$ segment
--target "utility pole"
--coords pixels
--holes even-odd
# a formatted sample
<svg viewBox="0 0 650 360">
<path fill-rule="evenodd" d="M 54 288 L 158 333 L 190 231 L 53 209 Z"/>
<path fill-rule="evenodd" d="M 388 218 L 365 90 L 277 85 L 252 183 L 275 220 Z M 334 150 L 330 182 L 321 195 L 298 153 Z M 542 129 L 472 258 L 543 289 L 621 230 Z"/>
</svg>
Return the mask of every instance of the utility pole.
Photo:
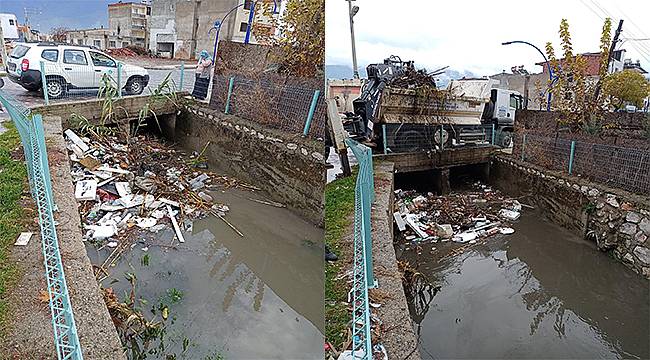
<svg viewBox="0 0 650 360">
<path fill-rule="evenodd" d="M 351 37 L 352 52 L 353 66 L 353 76 L 355 79 L 359 79 L 359 75 L 357 63 L 356 52 L 355 40 L 354 31 L 354 22 L 353 18 L 359 10 L 359 6 L 352 6 L 352 2 L 357 0 L 347 0 L 349 7 L 349 17 Z"/>
<path fill-rule="evenodd" d="M 611 62 L 615 48 L 622 30 L 623 23 L 624 19 L 619 19 L 619 23 L 610 47 L 607 60 L 606 71 L 609 72 L 609 66 Z M 594 101 L 597 101 L 601 90 L 602 78 L 599 78 L 596 87 L 594 94 Z"/>
</svg>

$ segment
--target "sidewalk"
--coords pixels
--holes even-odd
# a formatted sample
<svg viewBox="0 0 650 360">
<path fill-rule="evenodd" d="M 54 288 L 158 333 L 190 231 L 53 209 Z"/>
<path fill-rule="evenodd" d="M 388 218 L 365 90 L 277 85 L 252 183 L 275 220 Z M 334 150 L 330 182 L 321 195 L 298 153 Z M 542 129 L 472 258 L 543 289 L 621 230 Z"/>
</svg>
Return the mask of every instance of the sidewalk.
<svg viewBox="0 0 650 360">
<path fill-rule="evenodd" d="M 115 58 L 125 63 L 140 66 L 150 70 L 173 70 L 180 69 L 181 63 L 185 63 L 185 69 L 195 69 L 197 65 L 196 64 L 196 60 L 184 60 L 178 59 L 156 58 L 145 56 L 119 56 Z"/>
</svg>

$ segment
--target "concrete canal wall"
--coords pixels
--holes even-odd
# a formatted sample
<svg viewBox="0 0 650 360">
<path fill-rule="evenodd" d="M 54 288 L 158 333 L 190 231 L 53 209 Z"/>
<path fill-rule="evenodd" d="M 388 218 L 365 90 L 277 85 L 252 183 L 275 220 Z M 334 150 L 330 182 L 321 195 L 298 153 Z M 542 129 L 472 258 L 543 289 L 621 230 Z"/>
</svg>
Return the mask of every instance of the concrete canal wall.
<svg viewBox="0 0 650 360">
<path fill-rule="evenodd" d="M 61 256 L 81 349 L 85 359 L 125 359 L 117 332 L 104 302 L 82 239 L 81 223 L 75 197 L 67 150 L 63 135 L 60 117 L 44 117 L 44 123 L 54 202 L 59 209 L 54 214 Z M 21 272 L 19 282 L 12 299 L 12 305 L 15 309 L 7 341 L 0 348 L 4 348 L 6 353 L 0 354 L 0 358 L 25 359 L 56 359 L 56 352 L 50 311 L 47 301 L 37 300 L 46 289 L 44 264 L 40 234 L 36 233 L 25 248 L 16 248 L 14 253 Z"/>
<path fill-rule="evenodd" d="M 404 291 L 401 274 L 398 268 L 396 255 L 393 243 L 393 218 L 392 213 L 394 198 L 394 164 L 387 161 L 377 161 L 374 167 L 375 198 L 372 205 L 371 216 L 373 264 L 374 275 L 379 287 L 371 291 L 371 297 L 373 292 L 378 292 L 383 299 L 379 308 L 373 310 L 382 322 L 381 338 L 379 341 L 385 346 L 389 359 L 405 359 L 416 360 L 420 359 L 418 347 L 418 341 L 408 309 L 408 303 Z"/>
<path fill-rule="evenodd" d="M 490 182 L 496 187 L 512 196 L 527 196 L 522 202 L 533 202 L 538 207 L 553 221 L 590 240 L 595 241 L 599 249 L 607 252 L 626 266 L 646 278 L 650 279 L 650 204 L 650 198 L 637 195 L 590 182 L 578 177 L 572 177 L 515 160 L 511 157 L 499 155 L 495 157 L 491 164 L 490 175 Z"/>
<path fill-rule="evenodd" d="M 230 115 L 225 115 L 221 111 L 208 109 L 204 105 L 189 101 L 178 115 L 172 115 L 163 120 L 163 134 L 186 148 L 199 151 L 209 142 L 205 155 L 210 161 L 229 174 L 264 190 L 273 200 L 284 204 L 312 223 L 323 227 L 324 189 L 326 175 L 323 143 L 300 136 L 263 127 L 258 124 Z"/>
</svg>

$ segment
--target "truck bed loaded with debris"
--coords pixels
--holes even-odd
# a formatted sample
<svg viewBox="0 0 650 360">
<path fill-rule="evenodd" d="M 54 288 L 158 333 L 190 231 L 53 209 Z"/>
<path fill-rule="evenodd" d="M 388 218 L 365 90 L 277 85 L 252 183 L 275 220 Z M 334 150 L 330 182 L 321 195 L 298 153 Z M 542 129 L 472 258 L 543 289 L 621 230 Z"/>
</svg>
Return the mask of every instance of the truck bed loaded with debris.
<svg viewBox="0 0 650 360">
<path fill-rule="evenodd" d="M 495 81 L 486 78 L 453 80 L 446 89 L 437 89 L 435 77 L 443 72 L 445 68 L 430 73 L 423 69 L 416 70 L 412 61 L 403 61 L 398 57 L 392 56 L 380 64 L 372 64 L 367 67 L 368 79 L 362 90 L 360 97 L 353 101 L 354 113 L 348 114 L 344 122 L 344 127 L 354 139 L 371 141 L 377 145 L 386 144 L 388 150 L 397 153 L 423 151 L 467 144 L 488 143 L 493 142 L 490 126 L 494 125 L 495 134 L 494 142 L 505 147 L 510 146 L 516 110 L 523 106 L 523 97 L 518 92 L 494 88 L 498 85 Z"/>
<path fill-rule="evenodd" d="M 84 233 L 84 241 L 92 242 L 100 249 L 113 249 L 101 265 L 95 268 L 97 278 L 101 281 L 108 276 L 108 268 L 117 261 L 123 252 L 135 246 L 142 233 L 156 233 L 164 229 L 172 229 L 178 242 L 184 242 L 182 229 L 191 230 L 192 220 L 210 215 L 216 216 L 239 233 L 237 229 L 224 218 L 229 209 L 227 205 L 215 203 L 208 192 L 216 187 L 240 187 L 252 190 L 258 189 L 230 178 L 207 171 L 207 163 L 201 154 L 195 153 L 189 156 L 152 138 L 141 136 L 133 137 L 126 143 L 113 136 L 82 138 L 71 130 L 65 130 L 71 164 L 71 172 L 75 186 L 75 197 L 80 203 L 79 207 Z"/>
</svg>

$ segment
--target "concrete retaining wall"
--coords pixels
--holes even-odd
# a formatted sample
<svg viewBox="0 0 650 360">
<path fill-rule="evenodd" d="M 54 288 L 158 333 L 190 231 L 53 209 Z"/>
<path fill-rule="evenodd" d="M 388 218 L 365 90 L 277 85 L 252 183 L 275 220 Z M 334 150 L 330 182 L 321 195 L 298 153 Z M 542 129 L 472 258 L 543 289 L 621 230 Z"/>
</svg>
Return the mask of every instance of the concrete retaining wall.
<svg viewBox="0 0 650 360">
<path fill-rule="evenodd" d="M 393 243 L 393 220 L 392 213 L 394 198 L 394 163 L 378 161 L 374 167 L 375 198 L 371 209 L 371 221 L 373 248 L 373 271 L 379 287 L 371 292 L 377 291 L 388 296 L 383 297 L 381 307 L 373 311 L 381 320 L 384 325 L 381 334 L 381 341 L 387 350 L 389 359 L 405 359 L 416 360 L 420 359 L 417 338 L 409 312 L 407 300 L 404 291 L 401 274 L 398 269 L 396 255 Z"/>
<path fill-rule="evenodd" d="M 54 213 L 61 256 L 79 339 L 84 358 L 89 359 L 125 359 L 117 332 L 104 302 L 82 239 L 81 224 L 69 164 L 68 155 L 59 117 L 45 117 L 44 122 L 53 196 L 59 211 Z M 18 259 L 22 274 L 15 292 L 20 295 L 12 304 L 15 314 L 6 343 L 0 346 L 5 349 L 6 353 L 0 353 L 0 359 L 23 359 L 56 359 L 56 352 L 49 305 L 38 300 L 41 292 L 46 290 L 44 266 L 40 235 L 36 233 L 25 250 L 19 249 Z"/>
<path fill-rule="evenodd" d="M 530 195 L 525 201 L 532 201 L 552 220 L 578 234 L 596 242 L 599 249 L 608 252 L 615 258 L 637 273 L 650 279 L 650 198 L 595 184 L 582 179 L 547 170 L 527 163 L 523 163 L 506 156 L 496 156 L 491 165 L 490 181 L 493 185 L 512 196 Z"/>
<path fill-rule="evenodd" d="M 324 149 L 321 142 L 316 141 L 270 129 L 240 118 L 207 108 L 201 104 L 189 102 L 174 121 L 175 125 L 170 126 L 168 119 L 164 127 L 167 135 L 186 148 L 200 151 L 210 141 L 205 154 L 220 169 L 231 175 L 262 189 L 274 200 L 285 204 L 308 220 L 322 227 L 323 223 L 325 168 Z"/>
<path fill-rule="evenodd" d="M 70 118 L 73 113 L 85 117 L 92 124 L 99 125 L 103 99 L 90 99 L 70 102 L 64 102 L 34 107 L 31 112 L 40 114 L 44 116 L 61 116 L 63 128 L 66 129 L 77 125 L 70 123 Z M 139 95 L 135 96 L 129 96 L 114 100 L 113 104 L 116 121 L 128 118 L 137 118 L 138 113 L 149 100 L 150 95 Z M 157 114 L 166 114 L 173 113 L 175 109 L 174 105 L 168 101 L 164 101 L 151 108 Z M 184 93 L 179 92 L 179 96 Z"/>
</svg>

